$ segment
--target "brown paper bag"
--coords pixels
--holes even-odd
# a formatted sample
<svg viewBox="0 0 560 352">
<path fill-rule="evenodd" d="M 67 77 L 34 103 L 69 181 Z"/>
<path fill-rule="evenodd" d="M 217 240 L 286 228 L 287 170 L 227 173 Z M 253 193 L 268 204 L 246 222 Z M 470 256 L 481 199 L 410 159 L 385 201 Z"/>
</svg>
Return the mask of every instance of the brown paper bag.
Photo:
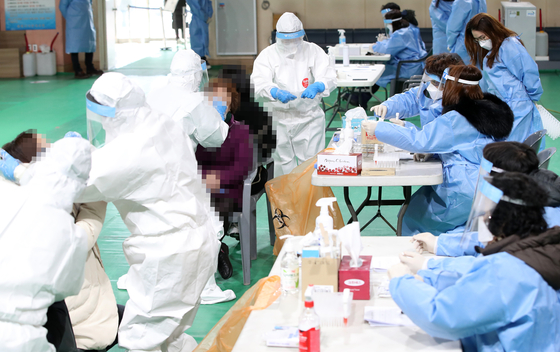
<svg viewBox="0 0 560 352">
<path fill-rule="evenodd" d="M 277 177 L 266 183 L 265 187 L 267 195 L 271 205 L 272 218 L 276 232 L 276 240 L 273 252 L 274 255 L 278 255 L 283 245 L 284 240 L 278 238 L 285 235 L 303 236 L 315 229 L 315 222 L 316 218 L 320 213 L 320 208 L 315 205 L 319 199 L 327 197 L 335 197 L 330 187 L 319 187 L 311 185 L 311 178 L 314 171 L 314 165 L 317 158 L 313 158 L 296 167 L 290 174 Z M 344 225 L 344 221 L 337 202 L 334 202 L 334 212 L 329 207 L 329 213 L 333 218 L 334 229 L 341 229 Z"/>
</svg>

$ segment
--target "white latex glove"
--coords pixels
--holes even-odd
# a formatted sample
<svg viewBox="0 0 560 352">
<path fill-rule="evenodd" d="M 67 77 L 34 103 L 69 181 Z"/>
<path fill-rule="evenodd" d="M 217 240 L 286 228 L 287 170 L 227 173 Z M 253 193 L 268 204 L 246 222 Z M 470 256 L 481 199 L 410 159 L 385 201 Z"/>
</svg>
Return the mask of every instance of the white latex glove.
<svg viewBox="0 0 560 352">
<path fill-rule="evenodd" d="M 435 255 L 435 246 L 437 242 L 437 237 L 432 234 L 428 232 L 424 232 L 413 236 L 410 242 L 414 243 L 416 251 L 421 254 L 425 250 Z"/>
<path fill-rule="evenodd" d="M 388 273 L 389 279 L 391 279 L 401 277 L 407 274 L 409 274 L 413 275 L 413 273 L 408 266 L 401 263 L 393 265 L 390 269 L 389 267 Z"/>
<path fill-rule="evenodd" d="M 402 127 L 406 126 L 405 125 L 405 122 L 400 119 L 395 118 L 391 118 L 389 121 L 393 123 Z"/>
<path fill-rule="evenodd" d="M 427 160 L 433 156 L 433 154 L 429 153 L 414 153 L 413 157 L 414 161 L 423 162 L 427 161 Z"/>
<path fill-rule="evenodd" d="M 410 269 L 413 274 L 415 274 L 424 267 L 424 263 L 429 259 L 416 252 L 411 252 L 407 251 L 400 254 L 399 257 L 402 263 L 406 265 Z"/>
<path fill-rule="evenodd" d="M 372 111 L 378 116 L 381 118 L 385 118 L 386 115 L 388 110 L 387 107 L 381 104 L 382 105 L 377 105 L 372 107 L 370 110 L 371 111 Z"/>
</svg>

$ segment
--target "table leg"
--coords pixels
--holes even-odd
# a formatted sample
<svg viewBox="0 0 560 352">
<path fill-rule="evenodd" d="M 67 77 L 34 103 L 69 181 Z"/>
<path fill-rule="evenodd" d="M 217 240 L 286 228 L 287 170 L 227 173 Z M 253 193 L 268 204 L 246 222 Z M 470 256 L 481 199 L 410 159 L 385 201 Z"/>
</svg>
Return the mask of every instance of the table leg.
<svg viewBox="0 0 560 352">
<path fill-rule="evenodd" d="M 358 209 L 354 211 L 353 207 L 352 209 L 355 213 L 356 214 L 355 221 L 358 221 L 357 217 L 363 209 L 364 208 L 369 205 L 369 204 L 371 200 L 371 188 L 373 187 L 368 187 L 368 192 L 366 197 L 362 203 L 358 208 Z M 352 222 L 350 221 L 349 221 L 348 224 Z"/>
<path fill-rule="evenodd" d="M 349 211 L 351 215 L 351 218 L 348 223 L 350 223 L 354 221 L 358 221 L 357 214 L 352 205 L 349 196 L 349 187 L 344 187 L 344 198 Z"/>
<path fill-rule="evenodd" d="M 382 215 L 381 210 L 381 205 L 385 203 L 383 202 L 382 197 L 382 187 L 378 187 L 378 201 L 377 199 L 378 210 L 375 216 L 366 223 L 361 229 L 362 232 L 367 226 L 369 226 L 375 219 L 380 218 L 394 231 L 397 232 L 397 231 L 391 223 Z M 368 198 L 371 193 L 370 191 L 368 194 Z"/>
<path fill-rule="evenodd" d="M 336 101 L 332 108 L 333 113 L 327 125 L 326 126 L 326 131 L 336 131 L 339 129 L 335 128 L 330 127 L 340 109 L 341 99 L 341 93 L 342 89 L 341 88 L 337 88 L 337 96 Z"/>
<path fill-rule="evenodd" d="M 397 236 L 402 236 L 402 225 L 404 214 L 405 214 L 411 199 L 411 186 L 403 186 L 403 193 L 405 200 L 399 212 L 398 217 L 397 231 L 396 232 Z"/>
</svg>

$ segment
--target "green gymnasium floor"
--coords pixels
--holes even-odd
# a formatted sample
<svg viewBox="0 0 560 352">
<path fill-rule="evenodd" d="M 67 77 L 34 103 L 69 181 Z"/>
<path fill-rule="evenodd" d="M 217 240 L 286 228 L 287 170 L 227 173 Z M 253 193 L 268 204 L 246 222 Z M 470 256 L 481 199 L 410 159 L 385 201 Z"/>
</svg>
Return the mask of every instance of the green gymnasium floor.
<svg viewBox="0 0 560 352">
<path fill-rule="evenodd" d="M 95 79 L 75 80 L 72 74 L 59 74 L 53 77 L 39 77 L 20 79 L 0 79 L 0 145 L 4 144 L 26 129 L 35 129 L 54 141 L 60 138 L 68 131 L 77 131 L 86 136 L 85 115 L 85 95 Z M 128 232 L 115 208 L 109 205 L 103 230 L 98 241 L 105 268 L 111 280 L 118 303 L 124 304 L 128 298 L 126 291 L 118 290 L 116 286 L 117 279 L 128 271 L 128 266 L 122 252 L 122 242 L 128 236 Z M 275 260 L 268 239 L 268 224 L 265 199 L 261 198 L 257 209 L 258 257 L 252 264 L 251 275 L 253 284 L 259 279 L 267 275 Z M 163 52 L 157 57 L 148 57 L 117 70 L 122 73 L 128 75 L 146 89 L 154 79 L 159 79 L 167 73 L 173 52 Z M 200 307 L 193 326 L 187 331 L 199 342 L 235 302 L 227 302 L 214 305 Z M 224 289 L 232 289 L 239 298 L 249 287 L 242 284 L 240 249 L 238 242 L 226 236 L 225 242 L 230 246 L 230 258 L 234 267 L 234 276 L 228 280 L 223 280 L 217 274 L 217 284 Z M 540 72 L 544 91 L 541 103 L 549 109 L 560 112 L 560 74 L 557 70 L 550 72 Z M 395 236 L 394 232 L 382 221 L 378 219 L 363 232 L 365 236 Z M 382 209 L 385 216 L 395 225 L 399 206 L 387 206 Z M 365 193 L 365 188 L 354 188 L 349 192 L 354 205 L 362 201 Z M 341 202 L 341 208 L 344 219 L 349 219 L 350 215 L 343 201 L 342 188 L 334 188 L 334 193 Z M 401 188 L 386 187 L 384 191 L 384 197 L 402 197 Z M 555 156 L 550 165 L 551 170 L 560 173 L 560 156 Z M 364 223 L 375 213 L 375 209 L 366 209 L 359 217 Z M 556 146 L 560 150 L 560 139 L 553 141 L 546 136 L 546 147 Z M 326 100 L 327 104 L 332 104 L 335 98 L 334 94 Z M 216 75 L 218 67 L 211 68 L 210 76 Z M 342 122 L 337 117 L 335 127 L 339 127 Z M 418 117 L 410 120 L 415 123 L 419 122 Z M 117 346 L 111 351 L 121 351 Z M 555 113 L 556 117 L 560 118 L 560 113 Z M 327 135 L 328 141 L 332 133 Z M 385 94 L 377 93 L 380 97 Z"/>
</svg>

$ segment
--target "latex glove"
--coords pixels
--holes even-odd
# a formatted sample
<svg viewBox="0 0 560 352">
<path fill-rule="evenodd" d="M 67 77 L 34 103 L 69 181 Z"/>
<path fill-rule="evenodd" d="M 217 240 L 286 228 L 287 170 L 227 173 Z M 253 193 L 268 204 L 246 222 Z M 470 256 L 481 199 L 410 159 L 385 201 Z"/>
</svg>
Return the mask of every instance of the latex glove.
<svg viewBox="0 0 560 352">
<path fill-rule="evenodd" d="M 82 138 L 81 134 L 77 132 L 73 131 L 71 131 L 67 132 L 64 136 L 64 138 Z"/>
<path fill-rule="evenodd" d="M 369 111 L 373 111 L 375 115 L 380 117 L 381 118 L 385 118 L 386 115 L 388 110 L 387 107 L 381 104 L 382 105 L 377 105 L 372 107 Z"/>
<path fill-rule="evenodd" d="M 415 246 L 417 251 L 421 254 L 425 250 L 435 255 L 435 246 L 437 242 L 437 237 L 432 234 L 428 232 L 424 232 L 413 236 L 411 240 Z"/>
<path fill-rule="evenodd" d="M 402 263 L 401 263 L 393 265 L 390 269 L 389 267 L 388 273 L 389 279 L 391 279 L 401 277 L 408 274 L 413 275 L 413 274 L 409 267 Z"/>
<path fill-rule="evenodd" d="M 220 115 L 222 119 L 222 121 L 224 121 L 226 117 L 227 107 L 227 105 L 223 102 L 219 100 L 213 100 L 213 105 Z"/>
<path fill-rule="evenodd" d="M 21 163 L 4 150 L 0 148 L 0 170 L 5 178 L 11 181 L 15 181 L 14 172 L 16 168 Z"/>
<path fill-rule="evenodd" d="M 414 161 L 424 162 L 426 161 L 434 155 L 430 153 L 414 153 L 413 157 Z"/>
<path fill-rule="evenodd" d="M 306 88 L 302 94 L 301 97 L 302 98 L 314 99 L 315 97 L 318 93 L 322 93 L 325 89 L 325 85 L 321 82 L 315 82 Z"/>
<path fill-rule="evenodd" d="M 281 90 L 275 87 L 271 89 L 270 93 L 274 99 L 276 99 L 282 102 L 283 103 L 287 103 L 292 100 L 295 100 L 297 97 L 289 92 L 284 90 Z"/>
<path fill-rule="evenodd" d="M 407 251 L 400 254 L 399 256 L 401 263 L 405 264 L 415 275 L 419 270 L 422 270 L 424 266 L 424 263 L 429 259 L 416 252 L 411 252 Z"/>
<path fill-rule="evenodd" d="M 405 125 L 405 122 L 400 119 L 395 118 L 391 118 L 389 121 L 393 123 L 402 127 L 406 126 Z"/>
</svg>

